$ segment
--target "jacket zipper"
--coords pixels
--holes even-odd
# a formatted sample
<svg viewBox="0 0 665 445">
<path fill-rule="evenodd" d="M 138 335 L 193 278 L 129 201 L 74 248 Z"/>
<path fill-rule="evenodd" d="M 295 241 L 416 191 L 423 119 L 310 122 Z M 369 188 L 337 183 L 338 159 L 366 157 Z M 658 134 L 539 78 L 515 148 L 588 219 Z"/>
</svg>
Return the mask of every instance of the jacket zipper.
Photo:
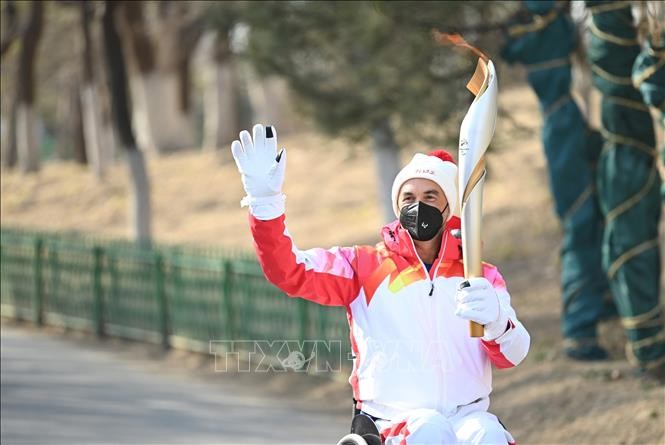
<svg viewBox="0 0 665 445">
<path fill-rule="evenodd" d="M 434 279 L 430 277 L 430 275 L 424 263 L 418 254 L 413 239 L 409 236 L 412 245 L 413 251 L 420 262 L 430 283 L 430 290 L 429 297 L 433 296 L 434 288 L 434 280 L 442 259 L 443 258 L 437 257 L 436 267 L 434 269 L 433 273 Z M 439 393 L 443 392 L 443 372 L 441 371 L 436 373 L 437 387 Z M 436 339 L 438 326 L 436 322 L 436 314 L 434 314 L 431 319 L 431 328 L 436 342 Z M 448 238 L 446 236 L 443 247 L 439 252 L 440 254 L 446 250 Z M 442 401 L 439 400 L 440 394 L 437 394 L 437 403 L 439 410 L 442 406 Z M 443 367 L 443 362 L 439 364 Z M 437 353 L 441 352 L 438 349 Z"/>
<path fill-rule="evenodd" d="M 431 276 L 424 263 L 418 254 L 413 239 L 409 236 L 410 241 L 415 255 L 418 259 L 425 274 L 430 284 L 430 289 L 429 296 L 432 296 L 434 291 L 434 280 Z M 437 257 L 436 261 L 436 266 L 433 271 L 433 275 L 436 279 L 436 273 L 440 265 L 442 258 Z M 448 238 L 447 240 L 447 236 L 444 240 L 444 244 L 442 248 L 440 248 L 439 254 L 445 251 L 447 244 Z"/>
</svg>

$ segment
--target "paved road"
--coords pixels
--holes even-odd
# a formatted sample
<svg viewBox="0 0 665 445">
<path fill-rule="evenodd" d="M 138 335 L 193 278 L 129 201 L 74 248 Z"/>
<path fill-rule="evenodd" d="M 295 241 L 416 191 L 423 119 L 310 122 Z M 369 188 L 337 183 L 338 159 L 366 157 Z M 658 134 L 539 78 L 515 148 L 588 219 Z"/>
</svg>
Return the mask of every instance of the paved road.
<svg viewBox="0 0 665 445">
<path fill-rule="evenodd" d="M 116 444 L 197 443 L 245 443 L 278 444 L 313 443 L 334 444 L 348 424 L 339 419 L 331 420 L 322 414 L 309 412 L 289 406 L 288 402 L 243 394 L 243 390 L 228 384 L 207 382 L 194 377 L 157 374 L 144 367 L 119 359 L 113 352 L 79 346 L 60 338 L 3 326 L 1 333 L 1 441 L 3 445 L 20 444 L 87 444 L 112 443 Z"/>
</svg>

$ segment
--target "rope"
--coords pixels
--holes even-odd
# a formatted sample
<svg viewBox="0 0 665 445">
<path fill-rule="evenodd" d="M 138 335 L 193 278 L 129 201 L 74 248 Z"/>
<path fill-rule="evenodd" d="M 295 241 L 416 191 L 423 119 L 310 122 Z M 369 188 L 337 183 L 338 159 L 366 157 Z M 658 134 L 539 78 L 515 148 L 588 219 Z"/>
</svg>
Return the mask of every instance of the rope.
<svg viewBox="0 0 665 445">
<path fill-rule="evenodd" d="M 647 53 L 651 56 L 661 58 L 665 57 L 665 49 L 662 49 L 656 50 L 652 47 L 648 47 L 647 49 Z"/>
<path fill-rule="evenodd" d="M 617 76 L 610 73 L 602 69 L 596 65 L 591 64 L 591 70 L 596 74 L 608 81 L 616 84 L 623 85 L 632 85 L 632 77 Z"/>
<path fill-rule="evenodd" d="M 604 139 L 613 144 L 618 145 L 627 145 L 631 147 L 644 152 L 651 157 L 655 157 L 656 153 L 653 147 L 643 142 L 629 137 L 616 134 L 609 131 L 602 127 L 601 126 L 600 131 Z M 603 151 L 608 150 L 607 145 L 603 147 Z"/>
<path fill-rule="evenodd" d="M 608 41 L 615 44 L 623 46 L 636 46 L 639 44 L 636 37 L 628 39 L 629 38 L 622 38 L 605 32 L 601 30 L 597 27 L 592 20 L 589 25 L 589 29 L 594 35 L 603 40 Z"/>
<path fill-rule="evenodd" d="M 643 365 L 647 370 L 654 369 L 661 367 L 665 362 L 665 357 L 661 357 L 661 358 L 651 361 L 645 361 L 644 360 Z"/>
<path fill-rule="evenodd" d="M 665 331 L 662 331 L 652 336 L 646 337 L 637 341 L 632 342 L 632 347 L 633 351 L 643 348 L 651 346 L 658 343 L 665 342 Z"/>
<path fill-rule="evenodd" d="M 602 13 L 631 7 L 631 1 L 618 1 L 612 3 L 604 4 L 593 6 L 587 6 L 586 8 L 593 14 Z"/>
<path fill-rule="evenodd" d="M 632 38 L 628 39 L 622 37 L 618 37 L 601 30 L 596 25 L 592 20 L 589 24 L 589 29 L 591 33 L 600 39 L 610 42 L 614 43 L 615 45 L 628 46 L 636 46 L 640 44 L 637 41 L 637 37 Z"/>
<path fill-rule="evenodd" d="M 607 273 L 608 279 L 611 280 L 618 271 L 626 262 L 635 257 L 649 250 L 658 246 L 658 242 L 657 239 L 652 239 L 641 243 L 633 247 L 625 252 L 614 261 L 609 268 Z"/>
<path fill-rule="evenodd" d="M 665 356 L 659 358 L 654 360 L 646 360 L 642 361 L 638 360 L 632 348 L 631 343 L 626 343 L 626 355 L 630 363 L 634 366 L 638 366 L 646 370 L 658 368 L 664 364 L 665 364 Z"/>
<path fill-rule="evenodd" d="M 637 315 L 630 317 L 622 317 L 621 322 L 625 329 L 636 329 L 650 327 L 652 327 L 647 324 L 657 322 L 656 325 L 660 325 L 661 312 L 662 308 L 660 305 L 656 305 L 653 309 L 650 310 L 645 313 Z"/>
<path fill-rule="evenodd" d="M 563 344 L 564 348 L 576 348 L 581 347 L 596 346 L 598 345 L 598 341 L 596 337 L 583 337 L 581 338 L 568 338 L 564 339 Z"/>
<path fill-rule="evenodd" d="M 649 107 L 642 102 L 635 101 L 630 99 L 614 96 L 605 95 L 604 98 L 620 105 L 640 111 L 649 112 Z"/>
<path fill-rule="evenodd" d="M 545 110 L 543 114 L 545 119 L 564 105 L 571 101 L 572 99 L 569 93 L 567 93 L 560 98 L 558 99 Z"/>
<path fill-rule="evenodd" d="M 639 89 L 640 85 L 650 77 L 654 75 L 659 69 L 665 65 L 665 58 L 662 58 L 655 64 L 647 68 L 639 75 L 632 78 L 632 82 L 635 88 Z"/>
<path fill-rule="evenodd" d="M 550 69 L 570 65 L 570 60 L 567 56 L 563 58 L 553 59 L 548 61 L 530 64 L 525 64 L 525 68 L 526 68 L 528 72 L 532 72 L 546 69 Z"/>
<path fill-rule="evenodd" d="M 593 195 L 594 189 L 593 185 L 591 183 L 578 197 L 568 210 L 566 212 L 563 218 L 565 221 L 574 215 L 584 203 L 588 199 Z"/>
<path fill-rule="evenodd" d="M 638 203 L 649 191 L 655 181 L 657 174 L 657 169 L 655 163 L 651 169 L 649 176 L 646 183 L 643 188 L 634 195 L 607 213 L 606 218 L 606 223 L 614 219 L 619 215 L 623 213 Z"/>
<path fill-rule="evenodd" d="M 659 318 L 655 318 L 640 325 L 637 329 L 641 329 L 656 328 L 662 327 L 663 323 L 663 321 Z"/>
<path fill-rule="evenodd" d="M 508 27 L 507 32 L 512 37 L 517 37 L 527 33 L 538 31 L 546 27 L 556 19 L 559 13 L 559 9 L 554 8 L 545 15 L 533 15 L 533 19 L 530 23 L 524 24 L 519 24 Z"/>
<path fill-rule="evenodd" d="M 567 311 L 569 307 L 577 298 L 581 293 L 584 288 L 587 284 L 587 282 L 583 280 L 580 284 L 569 293 L 568 298 L 564 303 L 564 311 Z"/>
</svg>

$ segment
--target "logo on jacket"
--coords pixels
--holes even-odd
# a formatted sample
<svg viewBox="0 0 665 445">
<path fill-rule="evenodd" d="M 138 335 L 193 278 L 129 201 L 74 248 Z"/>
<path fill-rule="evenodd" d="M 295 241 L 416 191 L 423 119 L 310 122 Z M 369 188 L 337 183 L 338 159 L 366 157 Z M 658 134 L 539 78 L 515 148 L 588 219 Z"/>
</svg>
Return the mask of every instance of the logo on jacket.
<svg viewBox="0 0 665 445">
<path fill-rule="evenodd" d="M 398 292 L 405 287 L 414 282 L 426 279 L 426 273 L 420 264 L 407 265 L 403 264 L 399 267 L 391 258 L 387 258 L 364 280 L 363 287 L 368 307 L 371 301 L 380 285 L 388 278 L 387 286 L 387 290 L 393 294 Z"/>
</svg>

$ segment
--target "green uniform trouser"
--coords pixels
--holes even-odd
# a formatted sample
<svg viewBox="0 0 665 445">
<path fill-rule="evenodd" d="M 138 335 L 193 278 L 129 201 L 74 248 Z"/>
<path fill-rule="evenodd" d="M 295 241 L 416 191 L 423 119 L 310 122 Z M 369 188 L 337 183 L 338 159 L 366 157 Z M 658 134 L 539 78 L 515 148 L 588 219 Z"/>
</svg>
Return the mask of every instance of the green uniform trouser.
<svg viewBox="0 0 665 445">
<path fill-rule="evenodd" d="M 605 141 L 598 165 L 598 188 L 601 206 L 606 222 L 603 241 L 603 263 L 628 339 L 628 356 L 645 368 L 665 365 L 665 340 L 659 294 L 660 278 L 660 256 L 658 242 L 658 226 L 661 210 L 660 190 L 661 180 L 657 170 L 655 140 L 652 118 L 640 92 L 636 89 L 631 80 L 633 65 L 641 50 L 632 21 L 630 3 L 599 1 L 587 1 L 586 5 L 592 16 L 588 56 L 591 63 L 594 85 L 602 92 L 602 134 Z"/>
</svg>

